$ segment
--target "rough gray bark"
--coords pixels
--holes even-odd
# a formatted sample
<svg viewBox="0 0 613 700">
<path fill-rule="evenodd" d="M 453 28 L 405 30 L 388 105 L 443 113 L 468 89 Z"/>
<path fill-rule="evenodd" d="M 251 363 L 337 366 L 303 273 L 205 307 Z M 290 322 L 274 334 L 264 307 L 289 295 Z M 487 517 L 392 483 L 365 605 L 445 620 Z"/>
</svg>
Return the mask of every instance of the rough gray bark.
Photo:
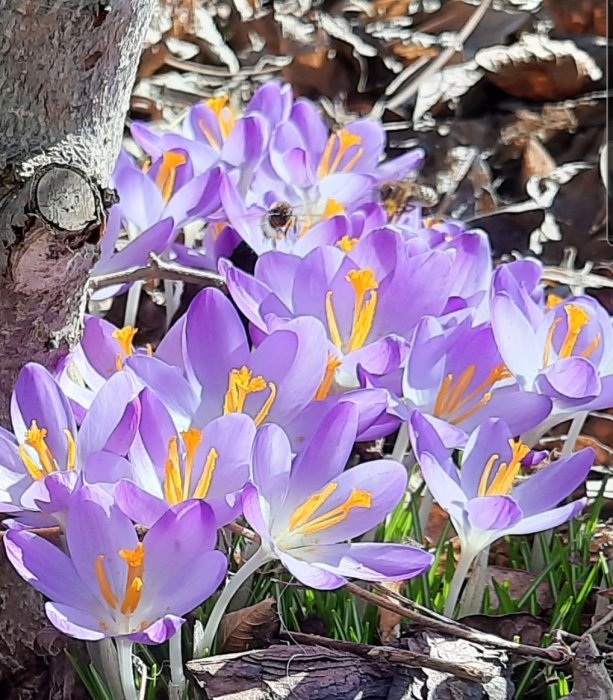
<svg viewBox="0 0 613 700">
<path fill-rule="evenodd" d="M 104 231 L 106 186 L 120 147 L 123 125 L 142 45 L 155 0 L 0 0 L 0 263 L 0 423 L 8 427 L 8 408 L 11 389 L 21 365 L 34 360 L 50 368 L 78 337 L 83 290 Z M 0 697 L 21 700 L 40 698 L 78 698 L 66 674 L 64 653 L 45 657 L 50 652 L 41 598 L 12 572 L 2 553 L 0 557 Z"/>
<path fill-rule="evenodd" d="M 18 368 L 29 359 L 51 366 L 78 334 L 79 302 L 87 273 L 94 261 L 104 225 L 103 192 L 120 148 L 123 126 L 142 43 L 154 0 L 0 0 L 0 229 L 0 340 L 3 356 L 0 366 L 0 423 L 7 423 L 8 396 Z M 48 167 L 46 178 L 40 167 Z"/>
</svg>

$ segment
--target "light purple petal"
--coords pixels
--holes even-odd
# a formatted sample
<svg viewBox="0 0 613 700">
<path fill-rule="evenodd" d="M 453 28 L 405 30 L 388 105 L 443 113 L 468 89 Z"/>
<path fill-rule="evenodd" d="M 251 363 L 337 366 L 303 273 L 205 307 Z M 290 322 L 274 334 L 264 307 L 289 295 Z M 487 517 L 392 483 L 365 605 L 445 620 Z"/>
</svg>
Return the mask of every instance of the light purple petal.
<svg viewBox="0 0 613 700">
<path fill-rule="evenodd" d="M 408 579 L 422 573 L 432 565 L 434 559 L 432 554 L 413 546 L 398 544 L 368 543 L 341 543 L 308 548 L 304 555 L 306 560 L 334 573 L 346 577 L 369 581 L 395 581 Z M 301 550 L 293 550 L 292 554 L 298 557 Z"/>
<path fill-rule="evenodd" d="M 71 637 L 87 641 L 97 641 L 106 637 L 108 633 L 102 630 L 100 626 L 101 620 L 97 619 L 92 612 L 57 602 L 47 602 L 45 605 L 45 611 L 50 622 L 59 630 L 63 633 Z"/>
<path fill-rule="evenodd" d="M 320 590 L 332 590 L 341 587 L 347 583 L 346 579 L 342 577 L 294 557 L 287 553 L 281 553 L 280 559 L 283 564 L 293 576 L 305 585 Z"/>
<path fill-rule="evenodd" d="M 519 535 L 535 533 L 550 529 L 558 526 L 566 522 L 574 517 L 581 512 L 587 503 L 587 499 L 583 498 L 563 506 L 525 518 L 515 526 L 510 528 L 503 533 L 505 535 Z"/>
<path fill-rule="evenodd" d="M 501 530 L 509 528 L 521 521 L 523 514 L 521 509 L 512 497 L 504 495 L 498 495 L 496 496 L 489 496 L 477 497 L 470 500 L 464 506 L 470 522 L 471 526 L 479 530 L 485 531 L 494 530 Z"/>
<path fill-rule="evenodd" d="M 554 507 L 564 499 L 572 494 L 585 480 L 595 460 L 595 451 L 590 448 L 585 448 L 565 458 L 559 460 L 541 469 L 513 489 L 511 494 L 520 506 L 526 517 L 531 516 Z"/>
</svg>

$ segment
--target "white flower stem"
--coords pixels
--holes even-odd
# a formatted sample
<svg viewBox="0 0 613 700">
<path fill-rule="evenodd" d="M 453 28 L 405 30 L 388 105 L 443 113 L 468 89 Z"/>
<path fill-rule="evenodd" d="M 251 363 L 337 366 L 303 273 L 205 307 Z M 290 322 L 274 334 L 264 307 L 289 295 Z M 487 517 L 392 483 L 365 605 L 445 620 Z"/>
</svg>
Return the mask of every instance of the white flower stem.
<svg viewBox="0 0 613 700">
<path fill-rule="evenodd" d="M 262 546 L 249 560 L 248 559 L 232 578 L 228 582 L 218 598 L 205 627 L 202 639 L 200 651 L 204 654 L 212 652 L 214 639 L 223 616 L 229 603 L 244 581 L 254 574 L 260 566 L 271 560 L 272 556 Z M 194 653 L 195 658 L 199 657 Z"/>
<path fill-rule="evenodd" d="M 401 425 L 398 432 L 392 453 L 391 458 L 393 460 L 403 463 L 404 458 L 409 444 L 409 437 L 408 424 L 405 420 Z"/>
<path fill-rule="evenodd" d="M 169 684 L 169 696 L 170 700 L 180 700 L 185 689 L 186 681 L 183 668 L 183 664 L 181 640 L 181 629 L 179 628 L 175 634 L 169 640 L 169 656 L 171 680 Z"/>
<path fill-rule="evenodd" d="M 447 617 L 453 617 L 462 586 L 466 578 L 471 565 L 475 558 L 477 553 L 470 550 L 462 551 L 454 573 L 444 609 L 444 615 Z"/>
<path fill-rule="evenodd" d="M 566 457 L 572 454 L 575 449 L 577 441 L 588 415 L 587 411 L 576 414 L 572 421 L 561 453 L 561 457 Z"/>
<path fill-rule="evenodd" d="M 581 412 L 576 414 L 573 418 L 561 452 L 560 458 L 567 458 L 575 451 L 576 444 L 588 415 L 588 412 Z M 542 537 L 535 536 L 532 548 L 531 565 L 533 572 L 541 571 L 546 565 L 546 558 L 543 549 L 544 546 L 550 546 L 553 539 L 554 529 L 543 531 Z"/>
<path fill-rule="evenodd" d="M 434 501 L 433 497 L 427 486 L 424 486 L 422 493 L 422 499 L 419 508 L 418 515 L 420 531 L 423 535 L 425 531 L 430 515 Z"/>
<path fill-rule="evenodd" d="M 126 638 L 117 637 L 115 641 L 117 652 L 119 671 L 124 700 L 138 700 L 138 696 L 135 684 L 132 661 L 132 654 L 133 642 Z"/>
</svg>

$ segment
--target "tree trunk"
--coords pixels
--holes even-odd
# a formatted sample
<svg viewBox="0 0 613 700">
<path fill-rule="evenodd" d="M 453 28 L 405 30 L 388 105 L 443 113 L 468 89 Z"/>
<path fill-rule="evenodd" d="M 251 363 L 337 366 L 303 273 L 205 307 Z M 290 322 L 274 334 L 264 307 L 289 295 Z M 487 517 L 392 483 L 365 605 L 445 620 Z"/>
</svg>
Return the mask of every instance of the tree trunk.
<svg viewBox="0 0 613 700">
<path fill-rule="evenodd" d="M 78 338 L 84 287 L 105 227 L 106 186 L 120 148 L 124 121 L 142 45 L 155 0 L 0 0 L 0 273 L 0 424 L 9 427 L 9 396 L 20 366 L 32 360 L 51 368 Z M 59 687 L 57 681 L 65 662 L 64 654 L 41 657 L 50 651 L 40 639 L 44 618 L 42 600 L 11 571 L 2 553 L 0 568 L 0 698 L 76 698 L 71 686 Z"/>
</svg>

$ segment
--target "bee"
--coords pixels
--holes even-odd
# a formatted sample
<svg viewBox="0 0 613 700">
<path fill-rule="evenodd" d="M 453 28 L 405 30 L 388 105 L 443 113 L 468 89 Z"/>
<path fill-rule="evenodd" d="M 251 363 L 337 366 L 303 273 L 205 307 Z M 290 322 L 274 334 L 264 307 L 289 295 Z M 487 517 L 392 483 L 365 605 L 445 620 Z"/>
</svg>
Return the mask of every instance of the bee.
<svg viewBox="0 0 613 700">
<path fill-rule="evenodd" d="M 287 202 L 283 201 L 279 201 L 272 204 L 263 218 L 262 223 L 262 228 L 265 236 L 274 242 L 282 240 L 287 237 L 290 230 L 296 228 L 297 220 L 293 207 Z"/>
<path fill-rule="evenodd" d="M 378 189 L 381 200 L 386 210 L 391 221 L 396 221 L 414 205 L 419 205 L 429 208 L 435 206 L 439 201 L 439 197 L 436 191 L 432 188 L 409 179 L 400 179 L 382 183 Z"/>
</svg>

